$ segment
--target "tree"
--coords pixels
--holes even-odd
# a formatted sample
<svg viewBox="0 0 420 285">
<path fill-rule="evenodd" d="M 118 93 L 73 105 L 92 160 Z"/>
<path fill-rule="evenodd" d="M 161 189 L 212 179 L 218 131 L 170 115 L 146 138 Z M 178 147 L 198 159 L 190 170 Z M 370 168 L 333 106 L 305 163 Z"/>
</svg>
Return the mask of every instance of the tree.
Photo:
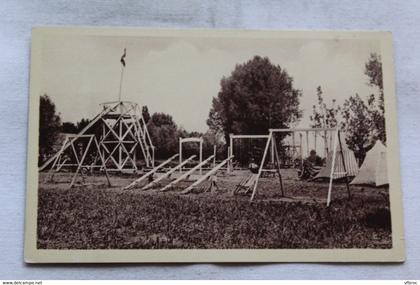
<svg viewBox="0 0 420 285">
<path fill-rule="evenodd" d="M 61 120 L 59 114 L 56 113 L 56 109 L 55 105 L 52 101 L 49 96 L 46 94 L 40 97 L 40 104 L 39 127 L 39 156 L 38 163 L 42 164 L 48 157 L 52 153 L 54 144 L 56 142 L 61 125 Z"/>
<path fill-rule="evenodd" d="M 345 140 L 348 146 L 355 154 L 356 158 L 358 158 L 360 165 L 363 160 L 365 156 L 367 151 L 373 144 L 372 139 L 373 122 L 371 116 L 368 106 L 357 93 L 355 96 L 352 96 L 344 102 L 342 110 L 342 115 L 344 120 L 342 126 L 345 130 L 346 134 Z"/>
<path fill-rule="evenodd" d="M 383 103 L 383 81 L 382 66 L 381 57 L 375 53 L 371 53 L 367 63 L 365 65 L 365 75 L 367 75 L 369 79 L 369 85 L 378 87 L 379 90 L 382 95 L 381 96 L 381 100 Z"/>
<path fill-rule="evenodd" d="M 210 129 L 202 136 L 203 138 L 203 153 L 204 157 L 208 157 L 214 153 L 214 146 L 216 146 L 216 158 L 219 159 L 226 158 L 227 156 L 227 147 L 225 142 L 223 138 L 223 134 L 214 131 Z"/>
<path fill-rule="evenodd" d="M 77 133 L 78 133 L 84 129 L 90 122 L 90 119 L 87 119 L 83 118 L 78 122 L 76 123 L 77 129 Z"/>
<path fill-rule="evenodd" d="M 324 101 L 323 94 L 321 86 L 317 86 L 317 91 L 318 105 L 313 105 L 313 115 L 310 116 L 311 126 L 313 128 L 333 128 L 337 127 L 338 123 L 338 118 L 341 108 L 340 106 L 336 106 L 336 100 L 334 99 L 331 100 L 331 105 L 329 108 Z"/>
<path fill-rule="evenodd" d="M 267 134 L 269 128 L 286 128 L 301 118 L 302 114 L 299 108 L 299 99 L 301 95 L 301 91 L 293 88 L 293 78 L 289 76 L 287 72 L 279 66 L 272 64 L 267 57 L 256 56 L 244 64 L 237 65 L 229 77 L 223 77 L 221 81 L 221 88 L 217 97 L 213 98 L 212 107 L 209 113 L 207 123 L 211 130 L 222 133 L 228 142 L 230 133 L 243 134 Z"/>
<path fill-rule="evenodd" d="M 142 109 L 142 115 L 145 123 L 147 124 L 150 120 L 151 117 L 147 106 L 143 106 Z"/>
<path fill-rule="evenodd" d="M 61 132 L 66 133 L 72 134 L 76 134 L 78 132 L 78 128 L 77 127 L 74 123 L 70 122 L 64 122 L 61 127 Z"/>
<path fill-rule="evenodd" d="M 158 158 L 166 158 L 171 155 L 178 152 L 178 138 L 177 126 L 173 120 L 172 116 L 162 113 L 154 113 L 149 121 L 148 126 L 149 133 L 151 137 L 152 143 L 156 146 L 155 157 Z"/>
<path fill-rule="evenodd" d="M 382 77 L 382 65 L 380 56 L 373 53 L 370 57 L 365 65 L 365 73 L 368 77 L 368 85 L 377 87 L 379 95 L 371 94 L 365 102 L 358 94 L 349 98 L 344 104 L 342 110 L 342 114 L 344 121 L 342 125 L 346 132 L 346 141 L 350 149 L 352 149 L 361 163 L 366 153 L 374 144 L 378 139 L 385 143 L 386 139 L 384 107 L 383 79 Z"/>
<path fill-rule="evenodd" d="M 370 86 L 374 86 L 378 88 L 379 93 L 378 98 L 373 94 L 371 94 L 368 101 L 368 105 L 374 125 L 373 125 L 375 132 L 373 135 L 375 140 L 379 139 L 384 143 L 386 143 L 385 116 L 383 82 L 382 66 L 381 57 L 373 52 L 365 65 L 365 73 L 369 79 L 368 83 Z"/>
</svg>

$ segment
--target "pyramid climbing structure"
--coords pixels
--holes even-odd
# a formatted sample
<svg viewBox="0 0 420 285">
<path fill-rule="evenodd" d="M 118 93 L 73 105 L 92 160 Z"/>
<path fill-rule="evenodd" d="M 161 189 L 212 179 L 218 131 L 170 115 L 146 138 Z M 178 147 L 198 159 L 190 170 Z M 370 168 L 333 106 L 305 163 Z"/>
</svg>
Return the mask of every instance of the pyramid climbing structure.
<svg viewBox="0 0 420 285">
<path fill-rule="evenodd" d="M 370 151 L 368 151 L 361 167 L 359 173 L 353 180 L 350 184 L 368 184 L 377 186 L 380 186 L 388 184 L 387 163 L 386 152 L 386 148 L 379 139 Z"/>
<path fill-rule="evenodd" d="M 108 170 L 137 170 L 136 162 L 138 150 L 140 150 L 140 154 L 145 163 L 146 167 L 154 167 L 154 148 L 139 106 L 136 103 L 124 101 L 115 106 L 115 102 L 107 103 L 102 104 L 105 109 L 111 110 L 101 117 L 102 127 L 102 135 L 100 141 L 100 147 L 104 157 Z"/>
<path fill-rule="evenodd" d="M 154 147 L 149 134 L 140 108 L 138 104 L 126 101 L 115 101 L 101 104 L 102 110 L 79 134 L 68 137 L 64 142 L 60 150 L 40 167 L 39 170 L 49 169 L 57 172 L 66 166 L 76 167 L 81 165 L 81 160 L 75 155 L 69 157 L 68 153 L 78 153 L 74 150 L 75 146 L 84 147 L 80 142 L 88 135 L 95 135 L 99 142 L 97 148 L 81 149 L 77 152 L 86 152 L 86 156 L 102 160 L 101 167 L 109 171 L 137 170 L 137 159 L 143 159 L 146 167 L 154 167 Z M 86 168 L 90 168 L 87 164 L 82 166 Z M 138 153 L 143 157 L 137 157 Z"/>
</svg>

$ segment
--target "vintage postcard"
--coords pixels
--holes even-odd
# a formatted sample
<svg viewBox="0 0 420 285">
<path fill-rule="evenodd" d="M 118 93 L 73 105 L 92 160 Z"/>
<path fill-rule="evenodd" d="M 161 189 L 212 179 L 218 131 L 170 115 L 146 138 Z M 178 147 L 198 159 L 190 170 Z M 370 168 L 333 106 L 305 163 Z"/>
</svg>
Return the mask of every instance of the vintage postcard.
<svg viewBox="0 0 420 285">
<path fill-rule="evenodd" d="M 179 30 L 124 28 L 67 28 L 41 27 L 33 29 L 31 53 L 28 146 L 25 261 L 31 263 L 88 262 L 394 262 L 404 261 L 404 242 L 401 198 L 396 104 L 393 68 L 392 35 L 385 32 L 301 32 L 229 30 Z"/>
</svg>

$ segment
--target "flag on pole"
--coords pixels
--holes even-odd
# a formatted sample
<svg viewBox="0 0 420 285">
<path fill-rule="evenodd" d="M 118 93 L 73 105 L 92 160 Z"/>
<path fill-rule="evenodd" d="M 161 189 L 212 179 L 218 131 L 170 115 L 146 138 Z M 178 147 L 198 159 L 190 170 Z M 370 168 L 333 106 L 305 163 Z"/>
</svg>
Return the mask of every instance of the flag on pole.
<svg viewBox="0 0 420 285">
<path fill-rule="evenodd" d="M 126 53 L 126 48 L 124 48 L 124 52 L 122 56 L 120 61 L 125 68 L 126 65 L 125 61 Z"/>
</svg>

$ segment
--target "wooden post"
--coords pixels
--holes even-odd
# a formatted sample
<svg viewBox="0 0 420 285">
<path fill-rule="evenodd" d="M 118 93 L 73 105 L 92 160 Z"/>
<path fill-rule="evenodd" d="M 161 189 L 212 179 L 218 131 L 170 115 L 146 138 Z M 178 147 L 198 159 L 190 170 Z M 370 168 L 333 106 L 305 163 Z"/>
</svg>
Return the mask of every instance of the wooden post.
<svg viewBox="0 0 420 285">
<path fill-rule="evenodd" d="M 295 159 L 296 155 L 296 145 L 295 138 L 295 134 L 293 131 L 292 136 L 292 145 L 293 155 L 293 159 Z"/>
<path fill-rule="evenodd" d="M 330 135 L 329 150 L 332 146 L 332 136 Z"/>
<path fill-rule="evenodd" d="M 90 137 L 88 144 L 79 163 L 76 171 L 73 177 L 70 185 L 69 188 L 72 188 L 76 178 L 83 164 L 85 158 L 90 146 L 92 141 L 92 137 Z"/>
<path fill-rule="evenodd" d="M 345 175 L 346 186 L 348 194 L 348 198 L 351 199 L 351 194 L 349 184 L 347 169 L 346 167 L 344 155 L 342 147 L 340 132 L 338 129 L 337 133 L 339 145 L 342 162 L 344 171 L 346 176 Z"/>
<path fill-rule="evenodd" d="M 306 143 L 307 157 L 309 157 L 309 151 L 310 153 L 309 146 L 309 132 L 307 131 L 305 132 L 306 138 Z"/>
<path fill-rule="evenodd" d="M 324 148 L 325 152 L 324 153 L 324 157 L 327 158 L 329 150 L 327 138 L 327 131 L 324 131 Z"/>
<path fill-rule="evenodd" d="M 231 160 L 229 160 L 226 167 L 227 169 L 227 173 L 231 173 L 231 167 L 232 163 Z M 228 146 L 227 153 L 227 157 L 228 159 L 231 155 L 231 148 L 232 147 Z"/>
<path fill-rule="evenodd" d="M 182 158 L 183 160 L 182 155 L 182 138 L 180 138 L 179 141 L 179 163 L 181 166 L 182 162 Z M 182 165 L 179 169 L 179 173 L 182 173 Z"/>
<path fill-rule="evenodd" d="M 337 143 L 338 129 L 335 135 L 333 148 L 332 163 L 330 175 L 330 178 L 328 191 L 327 202 L 327 208 L 330 204 L 331 200 L 331 195 L 333 179 L 334 174 L 335 170 L 336 151 L 337 147 Z"/>
<path fill-rule="evenodd" d="M 104 156 L 102 154 L 100 148 L 100 146 L 97 140 L 96 141 L 96 137 L 94 137 L 94 139 L 96 146 L 98 150 L 98 153 L 100 157 L 102 164 L 102 168 L 103 168 L 107 179 L 108 185 L 108 186 L 112 186 L 112 184 L 111 184 L 107 169 L 105 162 Z"/>
<path fill-rule="evenodd" d="M 286 196 L 284 194 L 284 188 L 281 174 L 280 169 L 280 160 L 278 154 L 277 146 L 274 134 L 272 137 L 272 144 L 274 145 L 274 149 L 277 163 L 277 168 L 276 166 L 277 173 L 279 177 L 280 186 L 282 195 L 282 197 Z"/>
<path fill-rule="evenodd" d="M 214 154 L 213 163 L 213 169 L 216 165 L 216 155 L 217 151 L 216 146 L 215 144 L 213 147 L 213 156 Z"/>
<path fill-rule="evenodd" d="M 119 139 L 118 145 L 119 143 L 118 149 L 119 153 L 118 168 L 121 172 L 122 170 L 123 163 L 122 160 L 122 123 L 121 119 L 118 124 L 119 130 L 119 134 L 118 141 Z"/>
<path fill-rule="evenodd" d="M 271 164 L 274 165 L 274 155 L 275 157 L 274 151 L 275 147 L 274 144 L 274 140 L 273 143 L 271 145 L 271 151 L 270 149 L 271 153 Z"/>
<path fill-rule="evenodd" d="M 300 149 L 300 154 L 301 162 L 303 165 L 303 156 L 304 158 L 303 153 L 303 137 L 302 133 L 299 133 L 300 141 L 300 147 L 299 145 Z"/>
<path fill-rule="evenodd" d="M 200 166 L 199 171 L 200 177 L 202 174 L 202 150 L 203 142 L 202 137 L 199 143 L 199 151 L 200 151 L 199 156 L 199 160 Z"/>
<path fill-rule="evenodd" d="M 269 136 L 267 140 L 267 144 L 266 145 L 261 163 L 259 169 L 257 176 L 254 183 L 253 191 L 251 196 L 250 201 L 254 201 L 253 200 L 255 196 L 256 195 L 258 182 L 263 169 L 263 165 L 264 165 L 268 150 L 270 146 L 271 139 L 273 135 L 272 131 L 270 130 Z"/>
<path fill-rule="evenodd" d="M 228 153 L 228 157 L 231 156 L 233 156 L 234 149 L 233 144 L 233 134 L 231 133 L 230 135 L 229 133 L 230 141 L 229 147 L 230 153 Z M 229 168 L 229 172 L 232 173 L 234 169 L 233 168 L 233 160 L 231 160 L 228 162 Z"/>
</svg>

